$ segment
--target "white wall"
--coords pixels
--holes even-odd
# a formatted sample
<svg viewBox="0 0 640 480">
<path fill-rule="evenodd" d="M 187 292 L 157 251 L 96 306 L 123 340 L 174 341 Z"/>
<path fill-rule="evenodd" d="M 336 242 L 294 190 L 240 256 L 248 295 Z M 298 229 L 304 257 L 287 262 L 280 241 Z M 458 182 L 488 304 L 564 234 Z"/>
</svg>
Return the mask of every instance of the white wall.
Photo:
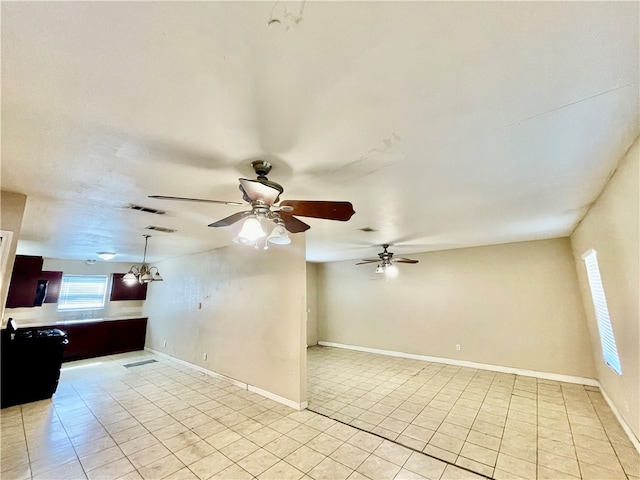
<svg viewBox="0 0 640 480">
<path fill-rule="evenodd" d="M 239 245 L 172 259 L 156 263 L 166 281 L 149 286 L 144 312 L 148 316 L 147 347 L 256 387 L 300 405 L 306 400 L 306 272 L 304 235 L 292 235 L 292 244 L 285 246 L 274 246 L 265 251 Z"/>
<path fill-rule="evenodd" d="M 639 143 L 638 138 L 601 194 L 573 234 L 571 238 L 586 314 L 591 335 L 591 346 L 596 362 L 598 378 L 604 390 L 636 437 L 640 439 L 640 279 L 640 232 L 640 198 Z M 622 376 L 618 375 L 604 363 L 596 321 L 582 254 L 590 249 L 596 250 L 611 321 L 622 369 Z"/>
<path fill-rule="evenodd" d="M 44 304 L 40 307 L 20 308 L 11 308 L 5 309 L 5 319 L 14 318 L 20 327 L 26 327 L 30 325 L 85 318 L 100 318 L 130 316 L 141 316 L 144 301 L 138 300 L 109 302 L 110 291 L 106 291 L 107 300 L 103 309 L 75 311 L 57 311 L 57 303 L 50 303 Z M 125 273 L 130 269 L 131 263 L 97 261 L 94 265 L 89 265 L 84 261 L 44 258 L 42 270 L 47 271 L 61 271 L 65 274 L 96 275 L 108 275 L 112 273 Z M 109 288 L 111 284 L 109 280 Z"/>
<path fill-rule="evenodd" d="M 317 280 L 317 263 L 307 263 L 307 346 L 312 346 L 318 344 L 317 323 Z"/>
<path fill-rule="evenodd" d="M 374 274 L 375 264 L 355 266 L 356 261 L 322 264 L 318 266 L 318 340 L 401 352 L 582 377 L 595 378 L 596 374 L 569 238 L 557 239 L 406 255 L 421 262 L 414 265 L 399 265 L 400 273 L 396 279 L 384 281 L 384 275 Z"/>
</svg>

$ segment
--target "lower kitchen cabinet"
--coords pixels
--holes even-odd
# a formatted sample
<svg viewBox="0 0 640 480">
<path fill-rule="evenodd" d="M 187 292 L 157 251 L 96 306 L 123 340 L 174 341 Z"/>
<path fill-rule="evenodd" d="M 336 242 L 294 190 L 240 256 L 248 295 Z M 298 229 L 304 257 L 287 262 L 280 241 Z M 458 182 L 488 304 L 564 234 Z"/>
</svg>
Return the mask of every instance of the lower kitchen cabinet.
<svg viewBox="0 0 640 480">
<path fill-rule="evenodd" d="M 69 361 L 139 350 L 143 350 L 145 343 L 147 318 L 134 318 L 130 319 L 110 320 L 90 320 L 83 322 L 53 325 L 40 328 L 58 328 L 66 333 L 69 341 L 64 350 L 63 361 Z"/>
</svg>

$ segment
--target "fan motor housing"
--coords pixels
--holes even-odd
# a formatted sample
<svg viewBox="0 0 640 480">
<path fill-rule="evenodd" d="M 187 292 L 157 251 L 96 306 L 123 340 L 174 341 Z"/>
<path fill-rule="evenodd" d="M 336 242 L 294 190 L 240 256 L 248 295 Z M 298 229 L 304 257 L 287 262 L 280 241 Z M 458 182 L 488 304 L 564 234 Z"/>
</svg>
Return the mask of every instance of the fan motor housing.
<svg viewBox="0 0 640 480">
<path fill-rule="evenodd" d="M 275 182 L 268 180 L 266 175 L 270 172 L 272 168 L 272 164 L 268 161 L 264 160 L 254 160 L 251 164 L 257 176 L 257 180 L 264 185 L 265 185 L 278 191 L 280 196 L 284 192 L 284 188 L 279 184 Z M 279 200 L 279 195 L 278 197 L 274 203 L 277 203 Z"/>
<path fill-rule="evenodd" d="M 265 160 L 254 160 L 251 164 L 255 172 L 259 177 L 263 176 L 266 177 L 270 172 L 272 168 L 272 164 Z"/>
</svg>

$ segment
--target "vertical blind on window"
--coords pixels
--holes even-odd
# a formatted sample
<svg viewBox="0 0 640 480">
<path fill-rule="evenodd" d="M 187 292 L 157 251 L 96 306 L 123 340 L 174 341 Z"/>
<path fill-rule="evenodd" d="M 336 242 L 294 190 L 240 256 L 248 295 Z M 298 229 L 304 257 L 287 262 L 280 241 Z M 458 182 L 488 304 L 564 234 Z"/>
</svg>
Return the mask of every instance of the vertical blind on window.
<svg viewBox="0 0 640 480">
<path fill-rule="evenodd" d="M 622 375 L 620 362 L 615 341 L 604 290 L 597 259 L 597 254 L 595 250 L 590 250 L 582 256 L 585 262 L 598 328 L 605 363 L 611 367 L 617 374 Z"/>
<path fill-rule="evenodd" d="M 69 309 L 85 309 L 100 308 L 104 307 L 107 288 L 107 281 L 108 277 L 103 275 L 64 275 L 62 281 L 60 294 L 58 304 L 58 309 L 62 310 Z"/>
</svg>

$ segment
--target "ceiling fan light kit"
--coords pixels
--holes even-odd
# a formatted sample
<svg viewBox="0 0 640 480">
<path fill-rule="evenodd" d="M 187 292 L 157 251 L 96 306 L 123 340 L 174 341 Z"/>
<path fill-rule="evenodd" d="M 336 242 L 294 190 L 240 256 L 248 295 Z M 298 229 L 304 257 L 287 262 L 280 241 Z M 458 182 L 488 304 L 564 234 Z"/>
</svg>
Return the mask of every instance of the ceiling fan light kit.
<svg viewBox="0 0 640 480">
<path fill-rule="evenodd" d="M 141 284 L 145 284 L 156 281 L 164 281 L 156 266 L 149 266 L 146 262 L 146 254 L 149 235 L 143 235 L 145 238 L 145 245 L 142 264 L 138 265 L 134 265 L 129 269 L 128 273 L 124 275 L 122 279 L 126 284 L 131 285 L 135 284 L 137 282 Z"/>
<path fill-rule="evenodd" d="M 279 223 L 276 225 L 267 239 L 271 243 L 279 245 L 287 245 L 291 243 L 291 239 L 289 238 L 288 233 L 285 228 L 283 224 Z"/>
<path fill-rule="evenodd" d="M 376 269 L 375 273 L 378 274 L 384 274 L 389 278 L 394 278 L 398 276 L 399 272 L 398 268 L 394 265 L 390 263 L 388 264 L 379 264 Z"/>
<path fill-rule="evenodd" d="M 268 243 L 280 245 L 286 245 L 291 243 L 288 233 L 297 233 L 306 231 L 311 227 L 294 216 L 300 216 L 341 221 L 348 221 L 355 212 L 350 202 L 321 201 L 289 200 L 280 202 L 280 195 L 285 191 L 282 186 L 272 181 L 268 180 L 267 175 L 272 169 L 271 163 L 264 160 L 256 160 L 251 163 L 258 179 L 239 179 L 239 188 L 242 193 L 243 200 L 249 204 L 252 210 L 233 214 L 209 225 L 211 227 L 224 227 L 229 226 L 239 221 L 244 220 L 241 230 L 233 240 L 236 244 L 252 246 L 259 248 L 268 249 Z M 236 202 L 180 197 L 154 195 L 149 197 L 155 199 L 203 202 L 231 205 L 242 205 Z M 272 222 L 276 225 L 267 237 L 268 222 Z"/>
<path fill-rule="evenodd" d="M 248 242 L 254 242 L 261 238 L 265 237 L 266 235 L 259 220 L 257 216 L 253 215 L 246 219 L 240 232 L 238 236 L 242 239 Z"/>
<path fill-rule="evenodd" d="M 384 273 L 387 278 L 393 278 L 397 276 L 399 272 L 398 267 L 393 263 L 402 263 L 415 264 L 419 262 L 418 260 L 408 259 L 410 258 L 399 257 L 393 258 L 393 253 L 388 251 L 389 244 L 383 244 L 383 252 L 379 253 L 377 258 L 367 258 L 356 264 L 357 265 L 373 263 L 378 263 L 375 272 L 377 274 L 382 274 Z"/>
<path fill-rule="evenodd" d="M 265 216 L 259 215 L 251 215 L 245 221 L 241 230 L 237 236 L 232 239 L 235 244 L 254 246 L 256 249 L 260 248 L 259 241 L 263 240 L 262 247 L 264 250 L 268 249 L 268 243 L 280 245 L 286 245 L 292 243 L 282 221 L 276 218 L 276 224 L 272 231 L 268 236 L 263 226 L 266 220 Z"/>
</svg>

